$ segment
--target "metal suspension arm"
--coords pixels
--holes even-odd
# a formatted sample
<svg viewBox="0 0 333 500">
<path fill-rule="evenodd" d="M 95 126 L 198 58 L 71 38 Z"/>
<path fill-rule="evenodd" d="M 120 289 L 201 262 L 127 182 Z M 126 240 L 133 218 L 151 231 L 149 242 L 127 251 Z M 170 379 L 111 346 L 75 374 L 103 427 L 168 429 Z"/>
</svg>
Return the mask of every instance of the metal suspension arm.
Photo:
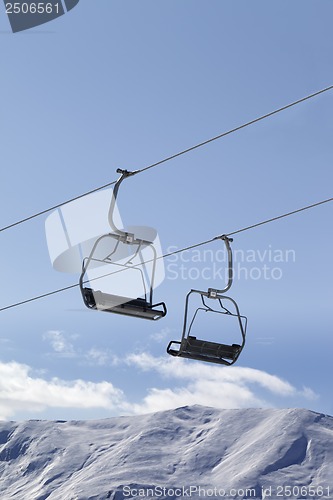
<svg viewBox="0 0 333 500">
<path fill-rule="evenodd" d="M 120 185 L 124 179 L 135 174 L 137 172 L 135 171 L 132 172 L 118 168 L 116 172 L 121 174 L 114 187 L 109 210 L 108 216 L 108 220 L 112 231 L 119 235 L 126 237 L 128 234 L 117 227 L 114 221 L 114 211 Z"/>
<path fill-rule="evenodd" d="M 210 288 L 208 289 L 208 293 L 210 298 L 216 298 L 217 293 L 218 294 L 224 293 L 226 292 L 231 288 L 233 280 L 233 263 L 232 252 L 230 244 L 233 240 L 232 238 L 228 238 L 228 236 L 224 235 L 223 235 L 219 238 L 224 241 L 227 251 L 228 255 L 228 282 L 226 286 L 222 289 L 216 289 Z"/>
</svg>

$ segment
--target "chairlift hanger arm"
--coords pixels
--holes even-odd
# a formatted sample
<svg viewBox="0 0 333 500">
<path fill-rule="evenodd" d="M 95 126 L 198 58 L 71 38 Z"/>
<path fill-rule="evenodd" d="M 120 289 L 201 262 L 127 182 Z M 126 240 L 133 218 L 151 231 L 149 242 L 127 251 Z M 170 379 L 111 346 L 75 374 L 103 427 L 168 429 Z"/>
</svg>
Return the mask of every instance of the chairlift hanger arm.
<svg viewBox="0 0 333 500">
<path fill-rule="evenodd" d="M 108 219 L 111 229 L 116 233 L 120 235 L 125 236 L 126 233 L 117 227 L 114 221 L 114 211 L 118 194 L 119 188 L 124 179 L 136 174 L 139 171 L 133 171 L 133 172 L 125 170 L 118 168 L 116 172 L 121 174 L 121 175 L 114 185 L 113 192 L 111 200 L 111 202 L 109 210 Z"/>
<path fill-rule="evenodd" d="M 230 244 L 233 240 L 234 239 L 230 238 L 226 235 L 222 235 L 217 238 L 218 239 L 222 239 L 224 242 L 227 250 L 228 258 L 228 282 L 226 286 L 222 289 L 217 289 L 209 288 L 207 293 L 207 297 L 212 298 L 216 298 L 217 294 L 225 293 L 226 292 L 231 288 L 233 280 L 233 261 L 232 252 Z"/>
<path fill-rule="evenodd" d="M 151 246 L 152 242 L 141 238 L 136 238 L 134 234 L 122 230 L 117 227 L 114 221 L 114 212 L 119 189 L 122 182 L 125 178 L 132 176 L 140 171 L 129 171 L 118 168 L 116 172 L 121 174 L 114 187 L 113 190 L 108 216 L 109 226 L 110 224 L 111 229 L 124 243 L 141 245 L 142 244 Z"/>
</svg>

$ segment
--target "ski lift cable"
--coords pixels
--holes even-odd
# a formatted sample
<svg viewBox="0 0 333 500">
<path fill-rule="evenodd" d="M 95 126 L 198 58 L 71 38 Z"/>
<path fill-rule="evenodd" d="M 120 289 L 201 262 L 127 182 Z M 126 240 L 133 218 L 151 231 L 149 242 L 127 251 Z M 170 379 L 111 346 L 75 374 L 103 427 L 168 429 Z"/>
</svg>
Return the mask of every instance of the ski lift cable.
<svg viewBox="0 0 333 500">
<path fill-rule="evenodd" d="M 290 108 L 305 101 L 315 97 L 323 93 L 333 89 L 333 85 L 327 87 L 284 106 L 277 109 L 254 119 L 241 125 L 222 133 L 182 151 L 137 171 L 137 173 L 140 173 L 155 167 L 178 157 L 210 143 L 240 130 L 256 123 L 272 116 Z"/>
<path fill-rule="evenodd" d="M 114 185 L 117 181 L 113 181 L 93 189 L 82 194 L 72 198 L 60 203 L 41 211 L 31 215 L 27 217 L 10 224 L 1 228 L 0 227 L 0 232 L 3 232 L 9 229 L 29 221 L 47 213 L 86 196 L 92 194 L 110 186 Z"/>
<path fill-rule="evenodd" d="M 254 119 L 229 130 L 181 151 L 145 167 L 132 172 L 133 176 L 135 174 L 141 173 L 156 167 L 183 155 L 195 150 L 208 144 L 256 123 L 272 116 L 317 96 L 333 89 L 333 85 L 331 85 L 281 107 Z M 46 209 L 21 219 L 4 227 L 0 228 L 0 232 L 3 232 L 9 229 L 29 221 L 67 204 L 111 186 L 118 182 L 115 180 L 83 193 L 79 195 L 52 206 Z"/>
<path fill-rule="evenodd" d="M 333 201 L 333 197 L 300 208 L 260 222 L 234 231 L 223 235 L 219 235 L 207 240 L 170 252 L 157 257 L 156 260 L 160 259 L 164 259 L 174 255 L 205 245 L 222 238 L 226 236 L 229 237 L 236 234 L 250 230 L 255 228 L 295 214 Z M 18 302 L 5 306 L 0 308 L 0 312 L 26 304 L 53 295 L 78 287 L 80 283 L 77 283 L 58 289 Z M 93 279 L 95 280 L 124 271 L 114 271 Z M 142 265 L 146 264 L 152 261 L 152 259 L 142 263 Z"/>
<path fill-rule="evenodd" d="M 232 232 L 227 234 L 226 236 L 230 236 L 249 230 L 268 223 L 281 219 L 300 212 L 316 207 L 329 202 L 333 201 L 333 197 L 326 199 L 316 203 L 303 207 L 287 213 L 271 218 L 266 220 L 243 228 Z"/>
</svg>

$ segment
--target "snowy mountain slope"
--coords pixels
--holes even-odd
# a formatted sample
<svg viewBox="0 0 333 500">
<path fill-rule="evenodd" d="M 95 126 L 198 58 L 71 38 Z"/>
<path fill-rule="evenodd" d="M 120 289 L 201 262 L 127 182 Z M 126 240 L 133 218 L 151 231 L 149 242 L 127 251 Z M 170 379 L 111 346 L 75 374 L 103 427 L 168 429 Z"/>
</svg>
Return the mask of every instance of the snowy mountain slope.
<svg viewBox="0 0 333 500">
<path fill-rule="evenodd" d="M 263 498 L 266 490 L 266 498 L 333 498 L 333 418 L 306 410 L 296 409 L 287 410 L 265 409 L 223 410 L 195 406 L 141 416 L 112 418 L 98 421 L 31 421 L 19 423 L 0 422 L 0 498 L 23 500 L 66 500 L 143 498 L 180 498 L 199 498 L 198 487 L 206 488 L 206 497 L 215 492 L 214 498 L 222 498 L 223 491 L 234 498 Z M 204 497 L 204 490 L 200 490 L 200 497 Z M 291 497 L 288 488 L 293 488 Z"/>
</svg>

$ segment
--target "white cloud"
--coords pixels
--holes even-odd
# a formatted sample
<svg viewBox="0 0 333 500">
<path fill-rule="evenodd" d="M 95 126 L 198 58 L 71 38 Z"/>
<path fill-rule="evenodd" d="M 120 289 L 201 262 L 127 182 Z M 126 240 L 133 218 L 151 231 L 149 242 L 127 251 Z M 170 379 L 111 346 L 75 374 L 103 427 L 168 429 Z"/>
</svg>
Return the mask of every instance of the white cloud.
<svg viewBox="0 0 333 500">
<path fill-rule="evenodd" d="M 311 388 L 307 387 L 303 387 L 303 389 L 301 393 L 303 397 L 309 400 L 311 400 L 313 401 L 319 398 L 319 397 Z"/>
<path fill-rule="evenodd" d="M 180 406 L 198 404 L 222 408 L 234 408 L 275 406 L 277 400 L 283 405 L 289 406 L 314 400 L 317 396 L 310 388 L 303 387 L 300 391 L 288 382 L 276 376 L 256 369 L 239 367 L 224 367 L 196 362 L 187 362 L 181 359 L 163 357 L 157 358 L 147 353 L 131 354 L 124 361 L 117 358 L 110 352 L 92 349 L 84 355 L 91 359 L 93 364 L 106 365 L 118 365 L 124 362 L 130 367 L 132 379 L 138 371 L 148 372 L 147 381 L 155 380 L 148 386 L 146 395 L 138 402 L 139 394 L 136 395 L 136 404 L 129 400 L 123 391 L 107 381 L 97 383 L 80 379 L 68 381 L 57 378 L 47 380 L 44 370 L 33 371 L 29 366 L 15 362 L 5 363 L 0 361 L 0 419 L 12 418 L 17 413 L 40 412 L 54 408 L 63 408 L 83 410 L 95 409 L 98 416 L 98 410 L 108 410 L 114 414 L 140 414 L 175 408 Z M 56 345 L 60 352 L 68 352 L 60 341 Z M 53 339 L 60 340 L 57 335 Z"/>
<path fill-rule="evenodd" d="M 75 357 L 76 355 L 74 347 L 72 343 L 68 340 L 63 332 L 56 330 L 50 330 L 43 335 L 43 340 L 46 340 L 50 342 L 51 346 L 55 353 L 64 357 Z"/>
<path fill-rule="evenodd" d="M 47 353 L 48 356 L 55 356 L 63 358 L 76 358 L 77 362 L 82 365 L 97 366 L 114 366 L 120 363 L 116 355 L 109 349 L 103 349 L 92 347 L 86 351 L 75 345 L 75 341 L 80 337 L 76 334 L 67 334 L 64 332 L 56 330 L 50 330 L 43 335 L 43 340 L 49 342 L 52 349 L 52 353 Z"/>
<path fill-rule="evenodd" d="M 115 355 L 109 349 L 103 350 L 93 347 L 86 352 L 84 356 L 85 359 L 89 365 L 94 365 L 103 366 L 110 365 L 115 366 L 120 364 L 119 358 Z"/>
<path fill-rule="evenodd" d="M 30 411 L 39 412 L 49 408 L 75 408 L 80 409 L 95 408 L 110 409 L 121 408 L 124 401 L 124 393 L 119 389 L 114 387 L 112 383 L 104 381 L 97 383 L 81 380 L 65 381 L 58 378 L 53 378 L 49 381 L 39 377 L 30 376 L 31 368 L 26 365 L 20 364 L 16 362 L 0 363 L 0 419 L 7 419 L 13 416 L 17 411 Z"/>
<path fill-rule="evenodd" d="M 181 359 L 169 358 L 156 358 L 146 353 L 132 354 L 127 357 L 127 363 L 137 366 L 141 371 L 155 371 L 166 379 L 173 379 L 176 387 L 164 389 L 150 388 L 142 403 L 131 405 L 130 409 L 135 413 L 142 413 L 168 409 L 186 405 L 199 404 L 223 408 L 231 408 L 267 406 L 275 406 L 267 401 L 273 397 L 287 398 L 289 403 L 291 397 L 312 400 L 316 396 L 311 389 L 304 388 L 300 392 L 288 382 L 278 377 L 256 369 L 239 367 L 224 367 L 194 362 L 190 363 Z M 265 391 L 264 400 L 262 395 Z"/>
<path fill-rule="evenodd" d="M 166 327 L 150 335 L 150 339 L 158 343 L 164 342 L 166 339 L 170 337 L 173 330 L 168 327 Z"/>
</svg>

